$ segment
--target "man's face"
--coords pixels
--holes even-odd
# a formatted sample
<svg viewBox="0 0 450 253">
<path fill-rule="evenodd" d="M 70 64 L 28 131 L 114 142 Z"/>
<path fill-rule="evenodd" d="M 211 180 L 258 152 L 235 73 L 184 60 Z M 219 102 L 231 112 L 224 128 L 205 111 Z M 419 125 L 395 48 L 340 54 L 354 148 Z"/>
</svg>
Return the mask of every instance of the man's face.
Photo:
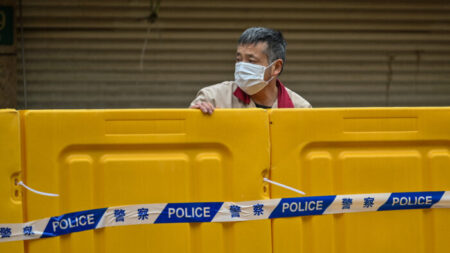
<svg viewBox="0 0 450 253">
<path fill-rule="evenodd" d="M 268 60 L 268 56 L 264 53 L 267 48 L 267 42 L 259 42 L 255 44 L 250 44 L 238 45 L 237 49 L 236 58 L 236 62 L 244 62 L 261 65 L 264 66 L 268 66 L 269 64 Z"/>
</svg>

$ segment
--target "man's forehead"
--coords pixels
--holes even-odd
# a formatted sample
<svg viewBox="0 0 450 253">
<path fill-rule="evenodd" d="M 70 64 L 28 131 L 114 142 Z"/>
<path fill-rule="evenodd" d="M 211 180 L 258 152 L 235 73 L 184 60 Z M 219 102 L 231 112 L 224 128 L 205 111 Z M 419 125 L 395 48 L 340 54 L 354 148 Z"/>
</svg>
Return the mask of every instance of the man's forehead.
<svg viewBox="0 0 450 253">
<path fill-rule="evenodd" d="M 258 43 L 246 44 L 239 44 L 237 48 L 237 52 L 239 53 L 243 53 L 248 54 L 248 53 L 255 54 L 264 54 L 265 56 L 265 52 L 267 48 L 267 42 L 256 42 Z"/>
</svg>

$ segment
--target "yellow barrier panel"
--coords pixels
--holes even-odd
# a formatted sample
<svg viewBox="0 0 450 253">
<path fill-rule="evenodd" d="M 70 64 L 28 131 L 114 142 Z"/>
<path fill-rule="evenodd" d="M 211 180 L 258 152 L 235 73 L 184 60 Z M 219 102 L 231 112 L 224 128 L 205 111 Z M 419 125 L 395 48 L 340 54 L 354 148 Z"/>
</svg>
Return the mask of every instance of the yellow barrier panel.
<svg viewBox="0 0 450 253">
<path fill-rule="evenodd" d="M 268 191 L 262 180 L 270 165 L 269 129 L 267 112 L 260 110 L 223 110 L 215 112 L 212 116 L 206 116 L 197 110 L 46 110 L 40 111 L 23 111 L 27 168 L 25 172 L 27 184 L 40 191 L 61 194 L 57 199 L 26 192 L 26 220 L 33 220 L 81 210 L 131 204 L 152 203 L 214 201 L 242 201 L 269 198 Z M 106 228 L 65 235 L 53 238 L 26 241 L 27 252 L 205 252 L 272 252 L 270 219 L 239 223 L 207 223 L 142 225 Z"/>
<path fill-rule="evenodd" d="M 21 150 L 20 141 L 19 115 L 17 111 L 13 110 L 0 110 L 0 223 L 19 223 L 23 222 L 22 207 L 22 198 L 20 186 L 17 185 L 20 179 L 21 165 L 21 159 L 20 154 Z M 0 243 L 0 252 L 16 253 L 20 253 L 24 251 L 24 244 L 21 240 L 17 242 L 12 242 Z M 3 231 L 3 236 L 9 236 L 9 231 Z"/>
<path fill-rule="evenodd" d="M 270 112 L 272 155 L 271 179 L 295 187 L 310 195 L 324 195 L 392 192 L 450 190 L 450 108 L 375 109 L 326 109 L 304 110 L 274 110 Z M 450 234 L 450 209 L 441 210 L 418 210 L 330 215 L 273 220 L 273 253 L 304 252 L 366 252 L 450 252 L 448 241 Z M 299 195 L 280 188 L 272 187 L 271 198 L 291 197 Z"/>
</svg>

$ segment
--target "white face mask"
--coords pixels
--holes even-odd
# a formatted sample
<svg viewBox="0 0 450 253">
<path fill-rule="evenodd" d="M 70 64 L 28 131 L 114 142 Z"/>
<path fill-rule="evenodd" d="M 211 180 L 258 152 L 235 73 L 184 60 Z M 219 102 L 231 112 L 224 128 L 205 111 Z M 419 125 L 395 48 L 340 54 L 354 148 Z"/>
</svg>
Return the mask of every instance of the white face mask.
<svg viewBox="0 0 450 253">
<path fill-rule="evenodd" d="M 267 81 L 264 80 L 264 76 L 266 69 L 270 67 L 274 62 L 272 62 L 269 66 L 265 67 L 261 65 L 254 64 L 243 62 L 237 62 L 235 66 L 235 81 L 242 90 L 249 95 L 254 95 L 265 87 L 275 77 L 272 77 Z"/>
</svg>

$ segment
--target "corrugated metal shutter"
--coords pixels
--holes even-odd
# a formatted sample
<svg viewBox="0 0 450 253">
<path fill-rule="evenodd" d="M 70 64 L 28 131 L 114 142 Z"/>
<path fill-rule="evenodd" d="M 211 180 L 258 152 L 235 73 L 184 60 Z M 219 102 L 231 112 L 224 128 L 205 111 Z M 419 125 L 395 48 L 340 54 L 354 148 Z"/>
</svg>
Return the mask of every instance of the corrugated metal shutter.
<svg viewBox="0 0 450 253">
<path fill-rule="evenodd" d="M 0 109 L 5 108 L 13 108 L 17 107 L 17 92 L 16 88 L 17 78 L 16 74 L 17 70 L 16 62 L 17 58 L 16 49 L 16 30 L 15 25 L 14 10 L 16 7 L 16 2 L 9 0 L 0 0 Z"/>
<path fill-rule="evenodd" d="M 333 106 L 387 106 L 450 105 L 450 1 L 285 1 L 202 1 L 162 0 L 158 20 L 152 25 L 146 19 L 150 13 L 150 1 L 95 1 L 47 0 L 43 1 L 23 0 L 26 72 L 29 108 L 102 108 L 125 107 L 186 107 L 201 87 L 227 80 L 233 80 L 234 58 L 237 38 L 244 29 L 251 26 L 265 26 L 283 30 L 288 43 L 287 64 L 281 79 L 286 85 L 308 99 L 314 107 Z M 23 77 L 18 80 L 19 103 L 23 105 Z"/>
</svg>

